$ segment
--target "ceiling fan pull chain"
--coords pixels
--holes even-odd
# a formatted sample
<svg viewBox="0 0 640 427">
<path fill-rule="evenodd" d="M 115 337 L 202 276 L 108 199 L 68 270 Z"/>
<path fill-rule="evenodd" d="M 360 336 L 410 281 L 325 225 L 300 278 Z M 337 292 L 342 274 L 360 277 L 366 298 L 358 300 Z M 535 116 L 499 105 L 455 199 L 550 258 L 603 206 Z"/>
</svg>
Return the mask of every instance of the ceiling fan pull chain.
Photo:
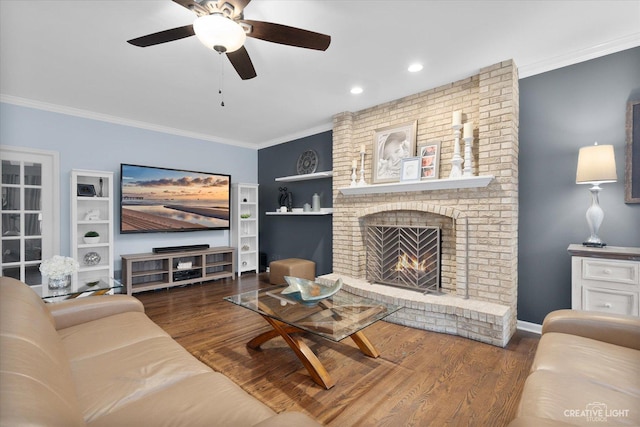
<svg viewBox="0 0 640 427">
<path fill-rule="evenodd" d="M 219 59 L 220 67 L 220 73 L 219 90 L 219 94 L 221 97 L 221 107 L 225 107 L 224 100 L 223 88 L 224 80 L 224 66 L 222 58 L 222 52 L 219 52 L 219 56 L 220 60 Z"/>
</svg>

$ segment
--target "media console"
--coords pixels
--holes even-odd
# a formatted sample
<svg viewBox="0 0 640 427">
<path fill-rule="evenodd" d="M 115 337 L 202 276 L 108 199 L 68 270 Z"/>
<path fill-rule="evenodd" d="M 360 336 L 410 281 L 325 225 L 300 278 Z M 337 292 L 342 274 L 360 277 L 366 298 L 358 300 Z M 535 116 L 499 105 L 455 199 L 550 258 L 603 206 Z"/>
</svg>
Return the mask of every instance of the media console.
<svg viewBox="0 0 640 427">
<path fill-rule="evenodd" d="M 176 286 L 225 278 L 235 278 L 235 247 L 214 247 L 205 249 L 166 252 L 162 253 L 148 253 L 121 255 L 122 261 L 122 278 L 128 294 Z M 180 263 L 181 268 L 177 268 Z"/>
</svg>

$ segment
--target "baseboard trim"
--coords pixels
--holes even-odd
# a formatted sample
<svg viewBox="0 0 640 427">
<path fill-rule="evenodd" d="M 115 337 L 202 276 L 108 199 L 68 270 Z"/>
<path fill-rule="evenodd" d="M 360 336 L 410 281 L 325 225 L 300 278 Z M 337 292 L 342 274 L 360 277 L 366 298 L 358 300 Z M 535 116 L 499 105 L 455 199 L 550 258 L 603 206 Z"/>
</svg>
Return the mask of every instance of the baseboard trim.
<svg viewBox="0 0 640 427">
<path fill-rule="evenodd" d="M 524 321 L 518 320 L 517 323 L 517 329 L 520 330 L 534 333 L 539 334 L 541 334 L 542 330 L 542 325 Z"/>
</svg>

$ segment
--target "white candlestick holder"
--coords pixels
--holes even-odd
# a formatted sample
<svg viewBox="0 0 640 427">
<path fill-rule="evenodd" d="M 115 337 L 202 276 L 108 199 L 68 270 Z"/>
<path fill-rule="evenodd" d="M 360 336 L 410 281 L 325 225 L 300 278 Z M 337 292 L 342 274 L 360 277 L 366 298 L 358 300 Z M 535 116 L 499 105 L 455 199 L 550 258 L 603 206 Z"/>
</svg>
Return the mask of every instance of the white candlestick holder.
<svg viewBox="0 0 640 427">
<path fill-rule="evenodd" d="M 352 170 L 350 187 L 356 187 L 357 185 L 357 175 L 356 173 L 357 167 L 352 167 Z"/>
<path fill-rule="evenodd" d="M 454 151 L 453 157 L 451 161 L 452 167 L 449 178 L 458 178 L 462 177 L 462 172 L 461 165 L 463 161 L 462 157 L 460 155 L 460 137 L 462 125 L 461 124 L 457 124 L 452 126 L 454 133 L 455 138 Z"/>
<path fill-rule="evenodd" d="M 465 152 L 464 163 L 463 176 L 468 177 L 473 176 L 473 160 L 472 155 L 473 137 L 467 137 L 463 138 L 465 143 Z"/>
<path fill-rule="evenodd" d="M 361 160 L 360 179 L 357 185 L 359 186 L 363 186 L 367 185 L 367 184 L 364 177 L 365 172 L 364 171 L 364 166 L 365 152 L 363 151 L 360 152 Z"/>
</svg>

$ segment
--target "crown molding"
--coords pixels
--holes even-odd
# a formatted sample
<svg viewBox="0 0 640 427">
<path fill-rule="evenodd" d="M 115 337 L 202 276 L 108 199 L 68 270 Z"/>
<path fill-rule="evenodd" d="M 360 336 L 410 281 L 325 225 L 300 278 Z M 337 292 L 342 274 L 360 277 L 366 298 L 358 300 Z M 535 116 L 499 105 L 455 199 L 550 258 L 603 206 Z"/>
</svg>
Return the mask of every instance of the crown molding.
<svg viewBox="0 0 640 427">
<path fill-rule="evenodd" d="M 30 108 L 73 116 L 88 119 L 137 128 L 189 138 L 253 149 L 257 149 L 256 145 L 237 140 L 227 139 L 199 133 L 138 121 L 123 118 L 70 107 L 33 100 L 10 95 L 0 94 L 0 102 Z"/>
<path fill-rule="evenodd" d="M 518 66 L 519 78 L 524 78 L 550 71 L 607 55 L 628 49 L 640 46 L 640 31 L 626 36 L 590 47 L 574 51 L 564 55 L 557 56 L 533 63 Z"/>
<path fill-rule="evenodd" d="M 333 124 L 331 119 L 317 126 L 257 144 L 178 129 L 99 113 L 10 95 L 0 94 L 0 102 L 88 119 L 96 120 L 119 125 L 132 127 L 189 138 L 253 149 L 261 149 L 332 130 Z M 632 34 L 587 48 L 582 49 L 529 64 L 518 66 L 519 79 L 525 78 L 614 53 L 640 46 L 640 31 Z"/>
<path fill-rule="evenodd" d="M 333 122 L 332 118 L 327 122 L 322 124 L 315 127 L 310 128 L 267 141 L 259 145 L 258 148 L 261 149 L 280 144 L 289 142 L 306 137 L 315 135 L 324 132 L 328 131 L 333 130 Z"/>
</svg>

